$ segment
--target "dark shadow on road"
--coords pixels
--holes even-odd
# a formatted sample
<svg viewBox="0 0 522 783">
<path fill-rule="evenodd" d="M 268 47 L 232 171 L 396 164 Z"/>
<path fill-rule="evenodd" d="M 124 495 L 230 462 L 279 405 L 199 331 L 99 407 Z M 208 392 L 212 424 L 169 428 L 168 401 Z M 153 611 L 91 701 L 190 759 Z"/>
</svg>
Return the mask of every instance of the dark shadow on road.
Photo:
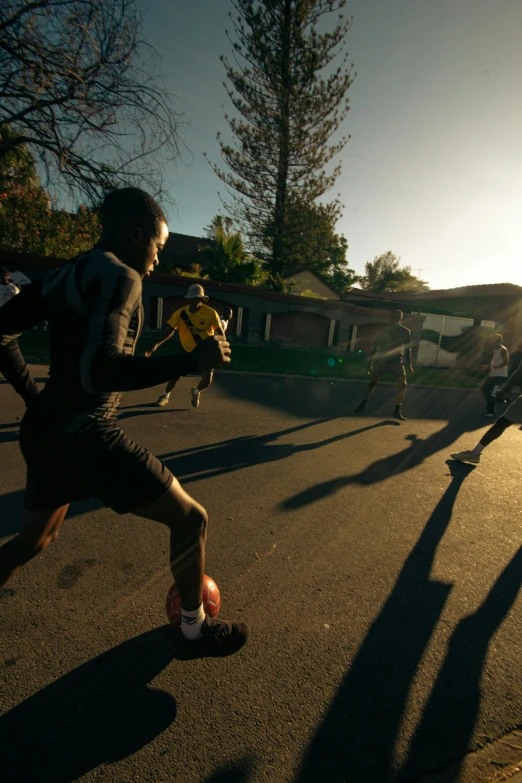
<svg viewBox="0 0 522 783">
<path fill-rule="evenodd" d="M 210 776 L 206 778 L 204 783 L 248 783 L 252 776 L 254 769 L 254 763 L 251 758 L 247 757 L 231 762 Z"/>
<path fill-rule="evenodd" d="M 392 592 L 374 621 L 309 748 L 297 779 L 298 783 L 315 783 L 320 780 L 336 783 L 343 781 L 360 781 L 366 783 L 391 783 L 396 780 L 394 753 L 398 732 L 416 672 L 451 591 L 451 585 L 432 580 L 430 574 L 438 546 L 449 525 L 459 489 L 473 467 L 456 464 L 450 466 L 452 477 L 450 484 L 432 513 L 421 535 L 404 564 Z"/>
<path fill-rule="evenodd" d="M 351 415 L 363 397 L 366 382 L 348 381 L 333 382 L 323 379 L 264 376 L 235 373 L 218 374 L 214 379 L 221 392 L 231 398 L 252 402 L 293 415 L 309 418 L 333 417 Z M 405 397 L 404 414 L 410 418 L 447 420 L 456 410 L 469 411 L 480 420 L 484 405 L 483 397 L 474 390 L 458 389 L 424 388 L 409 386 Z M 368 415 L 375 417 L 389 417 L 393 412 L 397 389 L 392 385 L 378 385 L 368 407 Z"/>
<path fill-rule="evenodd" d="M 176 477 L 182 479 L 184 484 L 208 478 L 215 477 L 246 468 L 288 458 L 295 454 L 317 449 L 381 427 L 390 426 L 400 426 L 398 421 L 386 420 L 336 435 L 314 443 L 298 445 L 272 443 L 279 438 L 330 421 L 329 419 L 317 420 L 261 436 L 245 436 L 212 444 L 165 454 L 160 457 Z"/>
<path fill-rule="evenodd" d="M 332 495 L 352 484 L 369 485 L 383 481 L 395 475 L 414 469 L 429 457 L 442 450 L 447 450 L 462 434 L 478 427 L 483 426 L 483 422 L 470 422 L 468 418 L 453 418 L 442 428 L 425 439 L 418 438 L 415 434 L 406 435 L 405 440 L 409 441 L 409 445 L 399 452 L 385 457 L 373 463 L 359 473 L 349 476 L 340 476 L 317 484 L 289 498 L 280 505 L 282 509 L 297 509 Z M 470 449 L 476 443 L 470 443 Z"/>
<path fill-rule="evenodd" d="M 154 404 L 154 410 L 128 410 L 118 415 L 118 421 L 121 421 L 125 419 L 140 416 L 144 416 L 156 414 L 174 413 L 184 411 L 189 409 L 187 408 L 178 409 L 166 408 L 160 408 Z"/>
<path fill-rule="evenodd" d="M 176 702 L 170 694 L 149 687 L 149 683 L 175 658 L 179 640 L 168 625 L 145 633 L 112 649 L 65 675 L 0 717 L 0 746 L 2 750 L 2 783 L 72 783 L 103 764 L 116 762 L 140 750 L 169 727 L 176 718 Z"/>
<path fill-rule="evenodd" d="M 411 742 L 408 758 L 400 775 L 401 780 L 415 780 L 421 773 L 447 766 L 455 762 L 445 779 L 449 783 L 459 781 L 461 764 L 468 750 L 479 711 L 481 698 L 481 676 L 489 645 L 494 635 L 514 604 L 522 584 L 522 547 L 520 547 L 498 578 L 489 593 L 476 611 L 460 620 L 451 637 L 446 656 L 417 729 Z"/>
</svg>

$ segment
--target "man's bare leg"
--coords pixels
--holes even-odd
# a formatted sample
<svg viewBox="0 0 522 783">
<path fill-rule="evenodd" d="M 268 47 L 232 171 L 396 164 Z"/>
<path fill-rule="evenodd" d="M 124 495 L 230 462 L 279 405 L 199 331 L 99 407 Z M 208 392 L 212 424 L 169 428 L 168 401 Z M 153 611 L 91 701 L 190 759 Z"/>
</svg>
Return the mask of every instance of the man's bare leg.
<svg viewBox="0 0 522 783">
<path fill-rule="evenodd" d="M 405 378 L 399 378 L 398 383 L 398 389 L 396 401 L 396 405 L 398 406 L 402 405 L 404 399 L 406 388 L 407 383 Z"/>
<path fill-rule="evenodd" d="M 181 378 L 177 377 L 168 381 L 165 388 L 165 392 L 159 397 L 156 404 L 162 407 L 168 404 L 169 400 L 170 394 L 179 380 Z"/>
<path fill-rule="evenodd" d="M 191 402 L 192 406 L 196 408 L 199 407 L 200 399 L 200 395 L 201 391 L 209 387 L 211 384 L 213 377 L 213 371 L 206 372 L 202 372 L 201 379 L 197 387 L 191 387 Z"/>
<path fill-rule="evenodd" d="M 174 478 L 172 485 L 159 499 L 135 511 L 136 515 L 165 524 L 170 530 L 170 565 L 172 574 L 177 584 L 183 608 L 190 610 L 195 609 L 201 604 L 204 570 L 206 531 L 208 519 L 205 509 L 193 499 L 183 490 L 178 481 Z"/>
<path fill-rule="evenodd" d="M 212 654 L 228 654 L 236 651 L 246 642 L 248 635 L 248 628 L 245 624 L 206 618 L 203 607 L 202 596 L 205 556 L 205 544 L 208 519 L 205 509 L 187 494 L 181 487 L 178 481 L 174 478 L 172 485 L 158 500 L 135 511 L 134 514 L 165 524 L 170 530 L 170 561 L 171 571 L 178 588 L 182 609 L 182 617 L 181 630 L 186 638 L 193 641 L 200 641 L 206 645 Z"/>
<path fill-rule="evenodd" d="M 376 375 L 372 375 L 364 397 L 360 404 L 355 410 L 358 412 L 363 412 L 369 400 L 372 395 L 380 377 Z"/>
<path fill-rule="evenodd" d="M 207 372 L 202 372 L 201 379 L 197 387 L 196 387 L 199 392 L 207 388 L 212 384 L 213 374 L 212 370 Z"/>
<path fill-rule="evenodd" d="M 407 382 L 405 377 L 398 377 L 398 389 L 395 408 L 394 413 L 394 418 L 401 420 L 406 420 L 402 413 L 402 403 L 404 399 L 406 388 Z"/>
<path fill-rule="evenodd" d="M 480 463 L 480 456 L 483 449 L 495 440 L 500 437 L 503 433 L 513 422 L 504 417 L 500 417 L 493 426 L 489 428 L 479 442 L 473 449 L 450 454 L 453 460 L 470 462 L 476 464 Z"/>
<path fill-rule="evenodd" d="M 0 548 L 0 586 L 4 585 L 25 564 L 45 549 L 58 535 L 59 529 L 64 520 L 68 509 L 68 504 L 55 509 L 47 511 L 24 511 L 22 526 L 20 532 Z"/>
</svg>

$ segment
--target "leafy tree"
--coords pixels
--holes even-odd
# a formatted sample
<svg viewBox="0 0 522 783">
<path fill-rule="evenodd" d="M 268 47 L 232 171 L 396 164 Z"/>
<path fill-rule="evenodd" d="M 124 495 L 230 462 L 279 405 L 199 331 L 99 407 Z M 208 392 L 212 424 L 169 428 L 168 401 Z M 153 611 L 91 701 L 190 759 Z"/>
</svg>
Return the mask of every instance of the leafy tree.
<svg viewBox="0 0 522 783">
<path fill-rule="evenodd" d="M 137 184 L 157 195 L 162 187 L 162 163 L 178 156 L 180 118 L 174 110 L 163 82 L 158 75 L 157 56 L 141 37 L 141 0 L 1 0 L 0 9 L 0 124 L 10 126 L 14 135 L 0 140 L 0 159 L 25 144 L 46 175 L 45 186 L 67 186 L 94 205 L 108 189 L 123 184 Z"/>
<path fill-rule="evenodd" d="M 203 259 L 204 270 L 210 279 L 234 283 L 254 285 L 262 282 L 263 276 L 259 262 L 245 250 L 240 232 L 232 232 L 228 223 L 228 232 L 223 226 L 223 222 L 218 220 L 222 216 L 217 216 L 211 224 L 216 226 L 214 233 L 215 246 L 204 246 L 200 248 Z"/>
<path fill-rule="evenodd" d="M 233 230 L 233 220 L 230 216 L 219 214 L 217 214 L 211 221 L 209 225 L 205 229 L 206 236 L 210 239 L 215 240 L 218 231 L 222 231 L 227 237 Z"/>
<path fill-rule="evenodd" d="M 224 204 L 241 230 L 248 235 L 255 254 L 265 254 L 268 258 L 273 281 L 284 276 L 285 240 L 289 218 L 289 204 L 293 200 L 310 205 L 332 188 L 340 172 L 340 164 L 328 173 L 327 166 L 348 142 L 346 135 L 332 143 L 331 138 L 343 121 L 349 108 L 346 93 L 353 80 L 353 65 L 347 68 L 347 55 L 343 53 L 345 36 L 351 24 L 340 15 L 331 32 L 319 32 L 324 26 L 325 16 L 344 7 L 347 0 L 232 0 L 237 15 L 232 18 L 235 34 L 233 63 L 222 57 L 229 83 L 224 85 L 240 118 L 225 116 L 235 139 L 235 146 L 224 143 L 218 134 L 222 156 L 230 171 L 225 171 L 211 164 L 233 198 Z M 340 64 L 332 65 L 340 54 Z"/>
<path fill-rule="evenodd" d="M 341 215 L 341 205 L 337 200 L 328 204 L 304 203 L 296 199 L 290 199 L 287 206 L 287 221 L 284 242 L 284 259 L 283 272 L 287 273 L 296 267 L 304 266 L 312 268 L 316 274 L 337 291 L 342 294 L 358 280 L 356 273 L 347 266 L 346 256 L 348 245 L 346 238 L 335 231 L 336 224 Z"/>
<path fill-rule="evenodd" d="M 98 215 L 81 205 L 75 214 L 53 208 L 52 200 L 40 184 L 31 154 L 23 144 L 10 147 L 9 153 L 0 157 L 0 247 L 17 252 L 34 253 L 62 258 L 70 258 L 91 247 L 97 241 L 100 231 Z M 6 126 L 0 126 L 0 138 L 8 138 L 12 131 Z"/>
<path fill-rule="evenodd" d="M 10 192 L 5 191 L 0 194 L 0 248 L 19 252 L 32 253 L 60 258 L 70 258 L 92 247 L 98 239 L 100 232 L 99 219 L 98 215 L 82 206 L 73 214 L 60 210 L 53 209 L 48 195 L 39 185 L 29 186 L 15 185 Z"/>
<path fill-rule="evenodd" d="M 18 133 L 14 132 L 8 124 L 0 125 L 0 189 L 5 190 L 12 188 L 15 184 L 28 186 L 39 183 L 33 158 L 25 144 L 20 142 Z"/>
<path fill-rule="evenodd" d="M 428 290 L 428 284 L 412 274 L 409 266 L 400 268 L 400 258 L 388 250 L 386 253 L 374 258 L 374 261 L 365 263 L 365 276 L 360 279 L 361 287 L 365 290 L 372 291 L 377 293 L 397 291 L 421 291 Z"/>
</svg>

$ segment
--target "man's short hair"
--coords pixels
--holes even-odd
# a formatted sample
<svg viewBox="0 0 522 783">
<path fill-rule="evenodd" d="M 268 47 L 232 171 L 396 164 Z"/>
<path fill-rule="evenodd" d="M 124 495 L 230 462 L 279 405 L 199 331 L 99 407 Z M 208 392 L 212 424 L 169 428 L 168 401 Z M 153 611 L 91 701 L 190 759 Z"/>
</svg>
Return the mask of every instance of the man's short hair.
<svg viewBox="0 0 522 783">
<path fill-rule="evenodd" d="M 0 269 L 0 275 L 10 275 L 10 271 L 7 268 L 3 267 L 1 268 Z"/>
<path fill-rule="evenodd" d="M 403 311 L 397 309 L 392 311 L 392 315 L 396 317 L 398 316 L 400 321 L 401 318 L 402 320 L 403 315 Z"/>
<path fill-rule="evenodd" d="M 167 223 L 164 213 L 160 206 L 149 194 L 139 188 L 130 187 L 112 191 L 105 197 L 100 210 L 101 219 L 103 230 L 109 232 L 124 225 L 132 227 L 139 226 L 148 237 L 158 233 L 162 223 Z"/>
<path fill-rule="evenodd" d="M 502 341 L 503 337 L 502 334 L 493 334 L 491 339 L 498 340 Z"/>
</svg>

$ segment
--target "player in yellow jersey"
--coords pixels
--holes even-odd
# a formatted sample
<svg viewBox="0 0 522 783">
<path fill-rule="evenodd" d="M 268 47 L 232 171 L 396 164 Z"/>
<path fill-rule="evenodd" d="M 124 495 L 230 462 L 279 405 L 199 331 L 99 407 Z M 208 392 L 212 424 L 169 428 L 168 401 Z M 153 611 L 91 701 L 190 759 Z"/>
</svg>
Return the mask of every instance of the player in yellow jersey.
<svg viewBox="0 0 522 783">
<path fill-rule="evenodd" d="M 215 334 L 225 336 L 217 312 L 206 304 L 208 300 L 201 285 L 195 284 L 190 286 L 184 298 L 190 300 L 190 303 L 174 312 L 167 322 L 168 332 L 164 338 L 154 345 L 152 349 L 145 354 L 149 357 L 161 345 L 173 336 L 178 329 L 183 353 L 191 353 L 195 347 L 208 337 Z M 194 408 L 199 406 L 201 391 L 210 386 L 213 376 L 213 369 L 202 373 L 201 380 L 197 387 L 191 387 L 191 403 Z M 170 395 L 181 375 L 174 378 L 167 383 L 165 391 L 157 400 L 157 405 L 164 406 L 168 404 Z"/>
</svg>

